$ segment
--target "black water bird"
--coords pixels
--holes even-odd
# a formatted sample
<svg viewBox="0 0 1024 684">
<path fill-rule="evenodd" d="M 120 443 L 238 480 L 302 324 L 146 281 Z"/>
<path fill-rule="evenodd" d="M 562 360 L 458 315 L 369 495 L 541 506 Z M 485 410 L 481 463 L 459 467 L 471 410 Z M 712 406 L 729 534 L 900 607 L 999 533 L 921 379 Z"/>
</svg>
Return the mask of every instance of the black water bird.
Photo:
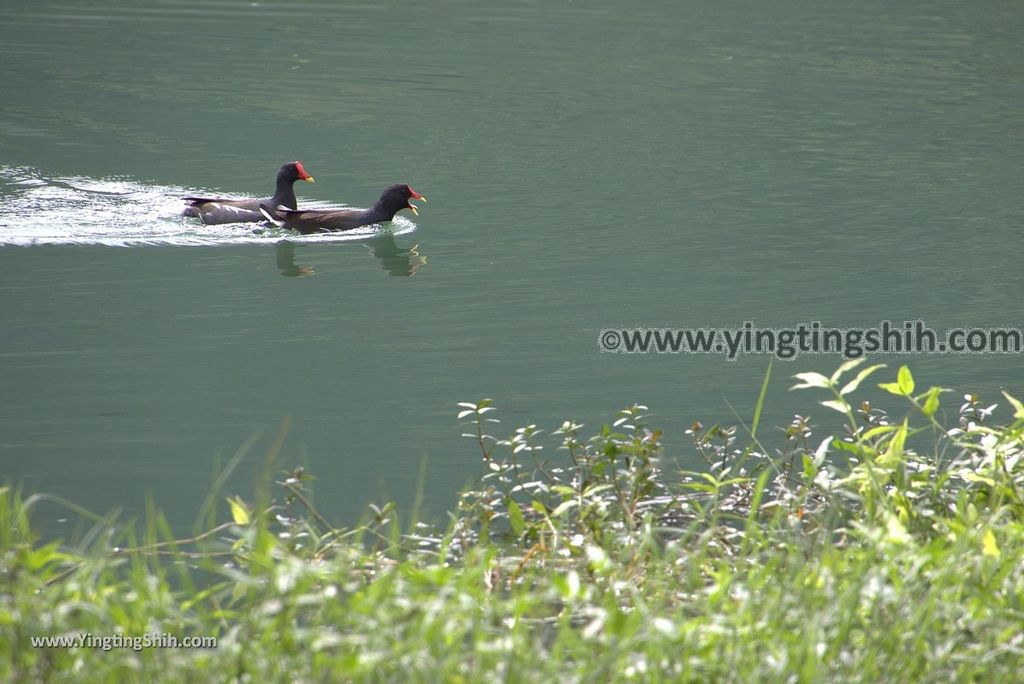
<svg viewBox="0 0 1024 684">
<path fill-rule="evenodd" d="M 391 221 L 397 212 L 404 209 L 409 209 L 418 214 L 416 207 L 410 203 L 410 199 L 426 201 L 425 197 L 416 192 L 408 184 L 398 184 L 387 187 L 373 207 L 366 209 L 313 209 L 301 210 L 261 203 L 260 208 L 266 218 L 276 225 L 295 230 L 302 234 L 310 234 L 353 230 L 362 226 Z"/>
<path fill-rule="evenodd" d="M 242 222 L 256 222 L 264 220 L 264 216 L 260 209 L 261 205 L 291 209 L 297 209 L 297 201 L 293 186 L 297 179 L 312 183 L 314 179 L 305 170 L 299 160 L 282 165 L 277 175 L 275 194 L 271 197 L 264 199 L 232 199 L 197 197 L 188 197 L 182 198 L 188 203 L 182 215 L 200 218 L 206 225 Z"/>
</svg>

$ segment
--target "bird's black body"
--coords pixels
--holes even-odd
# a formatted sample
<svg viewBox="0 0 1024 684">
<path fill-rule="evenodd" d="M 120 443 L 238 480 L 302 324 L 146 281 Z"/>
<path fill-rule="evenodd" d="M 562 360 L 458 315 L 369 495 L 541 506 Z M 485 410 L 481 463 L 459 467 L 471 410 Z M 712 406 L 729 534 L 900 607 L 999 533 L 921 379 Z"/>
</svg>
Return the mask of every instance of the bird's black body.
<svg viewBox="0 0 1024 684">
<path fill-rule="evenodd" d="M 403 209 L 412 209 L 415 214 L 416 209 L 408 200 L 413 199 L 426 200 L 404 183 L 387 187 L 373 207 L 367 209 L 322 209 L 300 210 L 264 204 L 260 207 L 264 212 L 264 216 L 276 224 L 306 234 L 354 230 L 362 226 L 391 221 L 397 212 Z"/>
</svg>

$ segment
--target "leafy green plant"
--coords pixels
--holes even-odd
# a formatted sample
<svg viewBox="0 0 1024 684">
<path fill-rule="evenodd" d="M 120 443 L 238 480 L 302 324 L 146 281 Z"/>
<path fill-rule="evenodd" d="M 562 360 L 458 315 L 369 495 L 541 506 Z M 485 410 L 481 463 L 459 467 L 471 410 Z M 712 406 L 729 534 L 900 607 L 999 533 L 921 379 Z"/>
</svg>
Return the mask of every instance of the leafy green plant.
<svg viewBox="0 0 1024 684">
<path fill-rule="evenodd" d="M 247 444 L 227 463 L 199 517 L 206 524 L 189 538 L 175 537 L 159 512 L 151 508 L 142 526 L 87 512 L 70 502 L 0 487 L 0 680 L 474 681 L 600 680 L 743 681 L 1014 680 L 1024 664 L 1024 506 L 1024 405 L 1005 394 L 1012 417 L 1004 424 L 993 423 L 998 407 L 964 396 L 951 427 L 939 421 L 948 389 L 918 390 L 909 368 L 872 390 L 867 384 L 884 366 L 846 363 L 833 374 L 800 373 L 793 389 L 822 393 L 821 404 L 844 417 L 841 430 L 817 437 L 812 409 L 795 416 L 772 445 L 758 426 L 770 376 L 763 381 L 750 425 L 692 425 L 686 432 L 702 469 L 677 473 L 645 406 L 632 405 L 595 431 L 568 419 L 549 431 L 532 424 L 505 431 L 491 400 L 461 404 L 459 417 L 484 470 L 477 483 L 459 495 L 445 527 L 414 519 L 403 529 L 393 504 L 371 506 L 363 522 L 348 529 L 334 525 L 316 509 L 311 476 L 298 468 L 260 485 L 251 499 L 221 493 L 227 474 L 245 455 Z M 111 648 L 32 645 L 39 636 L 155 634 L 217 637 L 217 648 Z M 92 527 L 71 540 L 44 539 L 32 522 L 42 501 L 66 507 Z M 897 395 L 906 413 L 893 416 L 856 397 L 872 391 Z M 286 423 L 265 460 L 268 474 L 285 442 Z"/>
</svg>

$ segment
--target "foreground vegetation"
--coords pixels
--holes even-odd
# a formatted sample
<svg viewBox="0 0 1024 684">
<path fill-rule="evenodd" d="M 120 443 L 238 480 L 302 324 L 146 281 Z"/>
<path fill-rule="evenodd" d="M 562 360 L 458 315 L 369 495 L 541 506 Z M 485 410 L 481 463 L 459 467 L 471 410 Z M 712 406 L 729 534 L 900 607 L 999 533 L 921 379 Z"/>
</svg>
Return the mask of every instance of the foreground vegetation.
<svg viewBox="0 0 1024 684">
<path fill-rule="evenodd" d="M 176 539 L 155 511 L 141 530 L 96 517 L 88 533 L 73 541 L 43 541 L 34 530 L 33 512 L 47 498 L 4 488 L 0 497 L 0 681 L 19 681 L 482 681 L 1015 681 L 1024 669 L 1024 406 L 1007 394 L 1004 424 L 993 424 L 994 409 L 969 396 L 946 409 L 950 395 L 936 387 L 917 394 L 908 369 L 880 387 L 906 401 L 906 416 L 894 417 L 852 397 L 878 367 L 851 362 L 831 376 L 800 374 L 798 388 L 823 394 L 824 404 L 842 414 L 845 427 L 833 436 L 815 435 L 806 416 L 766 438 L 759 426 L 767 376 L 750 425 L 693 427 L 687 431 L 707 466 L 698 473 L 669 470 L 660 432 L 647 424 L 644 406 L 634 406 L 586 440 L 580 426 L 568 421 L 546 436 L 531 424 L 501 439 L 491 403 L 464 404 L 459 417 L 485 464 L 479 485 L 460 495 L 445 529 L 419 523 L 401 528 L 391 506 L 378 508 L 356 529 L 336 529 L 312 506 L 307 476 L 297 471 L 249 500 L 229 498 L 229 519 L 188 540 Z M 32 636 L 82 634 L 217 636 L 216 649 L 33 648 Z M 947 426 L 937 418 L 956 411 Z"/>
</svg>

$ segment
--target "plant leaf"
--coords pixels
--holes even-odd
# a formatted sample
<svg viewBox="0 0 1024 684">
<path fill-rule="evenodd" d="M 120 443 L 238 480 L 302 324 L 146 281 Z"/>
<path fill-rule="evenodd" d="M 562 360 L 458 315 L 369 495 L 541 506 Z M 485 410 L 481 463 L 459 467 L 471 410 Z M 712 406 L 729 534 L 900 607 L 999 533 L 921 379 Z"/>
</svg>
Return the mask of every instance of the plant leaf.
<svg viewBox="0 0 1024 684">
<path fill-rule="evenodd" d="M 928 417 L 932 417 L 938 409 L 940 405 L 939 399 L 939 395 L 942 390 L 938 387 L 932 387 L 928 392 L 925 402 L 922 408 L 922 412 Z"/>
<path fill-rule="evenodd" d="M 510 525 L 514 533 L 518 536 L 522 535 L 525 529 L 525 520 L 521 509 L 514 499 L 508 497 L 507 504 Z"/>
<path fill-rule="evenodd" d="M 830 380 L 822 374 L 814 372 L 797 373 L 794 377 L 803 381 L 789 389 L 816 388 L 826 388 L 830 386 Z"/>
<path fill-rule="evenodd" d="M 885 364 L 877 364 L 862 370 L 854 379 L 849 382 L 841 389 L 840 394 L 844 396 L 856 390 L 862 381 L 878 370 L 885 367 Z"/>
<path fill-rule="evenodd" d="M 892 382 L 894 383 L 879 383 L 878 387 L 888 392 L 897 396 L 903 396 L 903 394 L 898 383 Z"/>
<path fill-rule="evenodd" d="M 906 419 L 900 425 L 891 439 L 885 451 L 879 458 L 879 462 L 890 464 L 899 462 L 903 459 L 905 443 L 908 433 L 908 423 Z"/>
<path fill-rule="evenodd" d="M 909 367 L 906 365 L 902 365 L 899 370 L 897 376 L 897 382 L 901 393 L 905 396 L 909 396 L 913 394 L 915 383 Z"/>
<path fill-rule="evenodd" d="M 230 507 L 233 520 L 237 525 L 248 525 L 250 522 L 250 515 L 248 510 L 244 503 L 239 497 L 232 498 L 228 497 L 227 501 Z"/>
<path fill-rule="evenodd" d="M 865 361 L 866 357 L 861 357 L 856 359 L 852 359 L 841 364 L 837 370 L 833 374 L 830 379 L 832 383 L 837 383 L 842 375 L 849 370 L 853 369 Z"/>
<path fill-rule="evenodd" d="M 885 541 L 895 544 L 904 544 L 910 542 L 912 538 L 901 521 L 894 515 L 891 514 L 887 516 L 885 536 Z"/>
<path fill-rule="evenodd" d="M 997 558 L 1001 556 L 1001 553 L 994 533 L 991 528 L 985 531 L 982 540 L 982 549 L 983 555 Z"/>
<path fill-rule="evenodd" d="M 752 421 L 751 434 L 751 438 L 755 440 L 759 422 L 767 391 L 771 374 L 772 366 L 772 357 L 769 357 L 769 362 L 758 398 L 755 407 Z"/>
<path fill-rule="evenodd" d="M 844 401 L 834 400 L 825 400 L 820 402 L 822 405 L 844 414 L 847 412 L 848 406 Z"/>
<path fill-rule="evenodd" d="M 554 517 L 558 517 L 562 513 L 571 508 L 579 504 L 576 499 L 568 499 L 560 504 L 552 511 L 551 516 Z"/>
<path fill-rule="evenodd" d="M 829 445 L 833 442 L 833 437 L 829 436 L 824 439 L 816 449 L 812 462 L 816 467 L 820 467 L 824 461 Z"/>
<path fill-rule="evenodd" d="M 1005 390 L 1002 393 L 1013 407 L 1014 409 L 1014 418 L 1020 419 L 1024 419 L 1024 403 L 1009 394 Z"/>
<path fill-rule="evenodd" d="M 866 441 L 876 436 L 897 430 L 899 428 L 894 425 L 882 425 L 870 429 L 862 435 L 862 439 Z"/>
</svg>

